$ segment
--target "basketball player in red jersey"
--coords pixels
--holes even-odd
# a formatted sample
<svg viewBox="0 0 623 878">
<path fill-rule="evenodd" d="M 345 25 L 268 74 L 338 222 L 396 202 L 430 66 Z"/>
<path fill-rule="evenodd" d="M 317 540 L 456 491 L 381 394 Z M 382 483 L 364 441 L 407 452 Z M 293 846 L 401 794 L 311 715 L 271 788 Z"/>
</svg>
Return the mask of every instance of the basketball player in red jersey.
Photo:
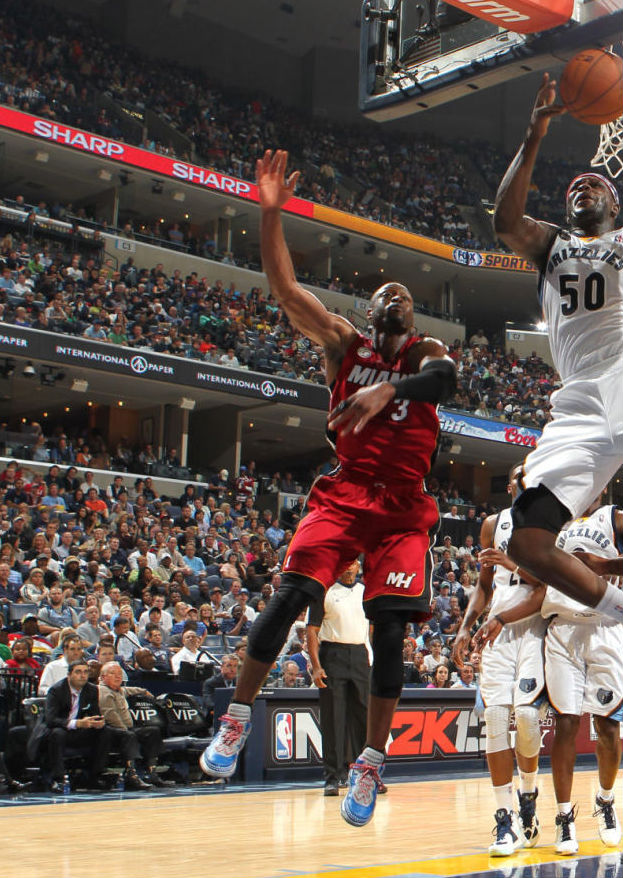
<svg viewBox="0 0 623 878">
<path fill-rule="evenodd" d="M 372 643 L 374 654 L 366 747 L 350 770 L 348 791 L 342 805 L 342 816 L 353 825 L 364 825 L 372 817 L 393 715 L 403 684 L 402 650 L 405 626 L 412 619 L 426 619 L 430 612 L 430 542 L 439 522 L 435 500 L 426 493 L 424 482 L 436 447 L 439 424 L 435 406 L 453 392 L 456 378 L 454 365 L 441 342 L 416 337 L 410 291 L 398 283 L 387 283 L 373 294 L 369 314 L 374 337 L 363 336 L 343 317 L 330 313 L 314 295 L 298 285 L 283 233 L 280 210 L 293 193 L 299 173 L 286 177 L 287 152 L 268 152 L 256 166 L 262 216 L 261 243 L 263 265 L 270 287 L 295 327 L 324 347 L 327 381 L 332 388 L 329 426 L 334 432 L 339 468 L 316 481 L 308 497 L 308 513 L 299 526 L 284 561 L 281 587 L 251 629 L 246 656 L 230 707 L 215 738 L 199 760 L 203 771 L 213 776 L 230 776 L 250 728 L 251 705 L 288 634 L 292 623 L 313 598 L 323 598 L 325 592 L 360 554 L 364 555 L 365 611 L 374 625 Z"/>
</svg>

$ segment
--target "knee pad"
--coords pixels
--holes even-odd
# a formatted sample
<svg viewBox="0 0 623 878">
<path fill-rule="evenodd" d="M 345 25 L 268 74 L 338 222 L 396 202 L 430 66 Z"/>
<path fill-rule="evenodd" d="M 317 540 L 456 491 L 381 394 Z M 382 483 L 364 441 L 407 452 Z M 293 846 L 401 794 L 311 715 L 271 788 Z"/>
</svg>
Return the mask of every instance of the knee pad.
<svg viewBox="0 0 623 878">
<path fill-rule="evenodd" d="M 503 751 L 511 748 L 510 741 L 509 727 L 510 715 L 510 707 L 504 706 L 493 706 L 485 708 L 484 717 L 486 725 L 486 753 L 494 753 Z"/>
<path fill-rule="evenodd" d="M 249 633 L 247 652 L 251 658 L 264 663 L 274 663 L 285 642 L 293 622 L 313 599 L 322 599 L 324 590 L 319 582 L 297 574 L 289 574 L 283 577 L 280 588 L 269 600 L 266 607 L 253 624 Z"/>
<path fill-rule="evenodd" d="M 544 485 L 540 484 L 537 488 L 528 488 L 517 497 L 512 507 L 513 530 L 518 530 L 522 528 L 539 528 L 558 534 L 564 525 L 572 516 L 568 508 Z"/>
<path fill-rule="evenodd" d="M 403 646 L 406 626 L 411 617 L 411 611 L 379 610 L 373 621 L 373 629 L 372 644 L 374 660 L 372 665 L 370 690 L 372 695 L 383 698 L 398 698 L 402 691 L 404 673 L 403 660 Z"/>
<path fill-rule="evenodd" d="M 516 751 L 527 758 L 531 758 L 539 754 L 541 743 L 541 735 L 539 723 L 539 709 L 533 705 L 522 705 L 515 708 L 516 738 Z"/>
</svg>

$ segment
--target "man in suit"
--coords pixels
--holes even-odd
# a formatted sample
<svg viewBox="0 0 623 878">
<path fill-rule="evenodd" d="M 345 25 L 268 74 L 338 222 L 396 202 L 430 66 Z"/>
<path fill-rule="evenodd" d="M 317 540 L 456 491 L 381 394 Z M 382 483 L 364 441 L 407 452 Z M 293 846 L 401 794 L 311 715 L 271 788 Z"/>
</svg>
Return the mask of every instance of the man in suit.
<svg viewBox="0 0 623 878">
<path fill-rule="evenodd" d="M 85 660 L 79 659 L 70 663 L 66 679 L 61 680 L 51 686 L 46 696 L 45 723 L 47 730 L 47 747 L 52 779 L 50 787 L 52 792 L 61 792 L 65 770 L 65 751 L 67 747 L 88 748 L 90 755 L 88 772 L 90 789 L 109 789 L 102 777 L 107 762 L 110 746 L 110 732 L 99 712 L 98 697 L 98 687 L 89 682 L 89 667 Z"/>
<path fill-rule="evenodd" d="M 235 688 L 240 660 L 236 654 L 228 654 L 222 657 L 220 672 L 206 680 L 203 687 L 203 698 L 206 711 L 209 717 L 213 713 L 214 705 L 214 693 L 216 688 Z"/>
<path fill-rule="evenodd" d="M 149 790 L 152 786 L 163 787 L 172 785 L 161 779 L 156 770 L 157 758 L 162 746 L 162 738 L 159 727 L 152 725 L 135 727 L 127 702 L 126 695 L 142 695 L 151 697 L 151 693 L 141 687 L 122 687 L 122 668 L 118 662 L 111 661 L 103 665 L 100 675 L 99 694 L 99 707 L 107 725 L 111 730 L 112 739 L 127 764 L 124 774 L 125 789 L 138 790 Z M 136 772 L 134 761 L 142 756 L 148 768 L 147 782 L 143 781 Z"/>
</svg>

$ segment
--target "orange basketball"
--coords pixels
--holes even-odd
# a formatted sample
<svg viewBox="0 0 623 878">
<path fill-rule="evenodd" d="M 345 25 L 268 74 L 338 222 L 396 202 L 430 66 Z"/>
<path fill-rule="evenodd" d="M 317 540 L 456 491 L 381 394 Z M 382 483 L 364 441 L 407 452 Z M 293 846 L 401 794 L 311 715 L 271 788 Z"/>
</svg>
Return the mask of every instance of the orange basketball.
<svg viewBox="0 0 623 878">
<path fill-rule="evenodd" d="M 565 66 L 560 82 L 559 90 L 561 99 L 569 113 L 579 120 L 591 124 L 602 124 L 613 121 L 623 114 L 623 59 L 612 52 L 601 49 L 592 49 L 583 51 L 574 56 Z"/>
</svg>

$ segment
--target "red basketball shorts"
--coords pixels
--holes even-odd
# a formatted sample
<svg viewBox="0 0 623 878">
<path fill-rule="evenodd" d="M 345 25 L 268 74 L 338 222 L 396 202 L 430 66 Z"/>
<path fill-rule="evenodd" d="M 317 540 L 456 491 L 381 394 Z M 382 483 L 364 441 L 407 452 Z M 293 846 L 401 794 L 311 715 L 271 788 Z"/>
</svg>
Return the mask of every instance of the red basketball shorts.
<svg viewBox="0 0 623 878">
<path fill-rule="evenodd" d="M 356 480 L 340 471 L 335 474 L 320 477 L 314 484 L 308 498 L 308 513 L 300 523 L 284 560 L 283 572 L 302 574 L 318 581 L 327 589 L 335 582 L 344 569 L 360 555 L 364 556 L 364 605 L 369 612 L 373 600 L 383 597 L 383 608 L 412 609 L 415 618 L 427 618 L 430 614 L 431 545 L 438 526 L 439 516 L 436 501 L 416 485 L 392 484 Z"/>
</svg>

